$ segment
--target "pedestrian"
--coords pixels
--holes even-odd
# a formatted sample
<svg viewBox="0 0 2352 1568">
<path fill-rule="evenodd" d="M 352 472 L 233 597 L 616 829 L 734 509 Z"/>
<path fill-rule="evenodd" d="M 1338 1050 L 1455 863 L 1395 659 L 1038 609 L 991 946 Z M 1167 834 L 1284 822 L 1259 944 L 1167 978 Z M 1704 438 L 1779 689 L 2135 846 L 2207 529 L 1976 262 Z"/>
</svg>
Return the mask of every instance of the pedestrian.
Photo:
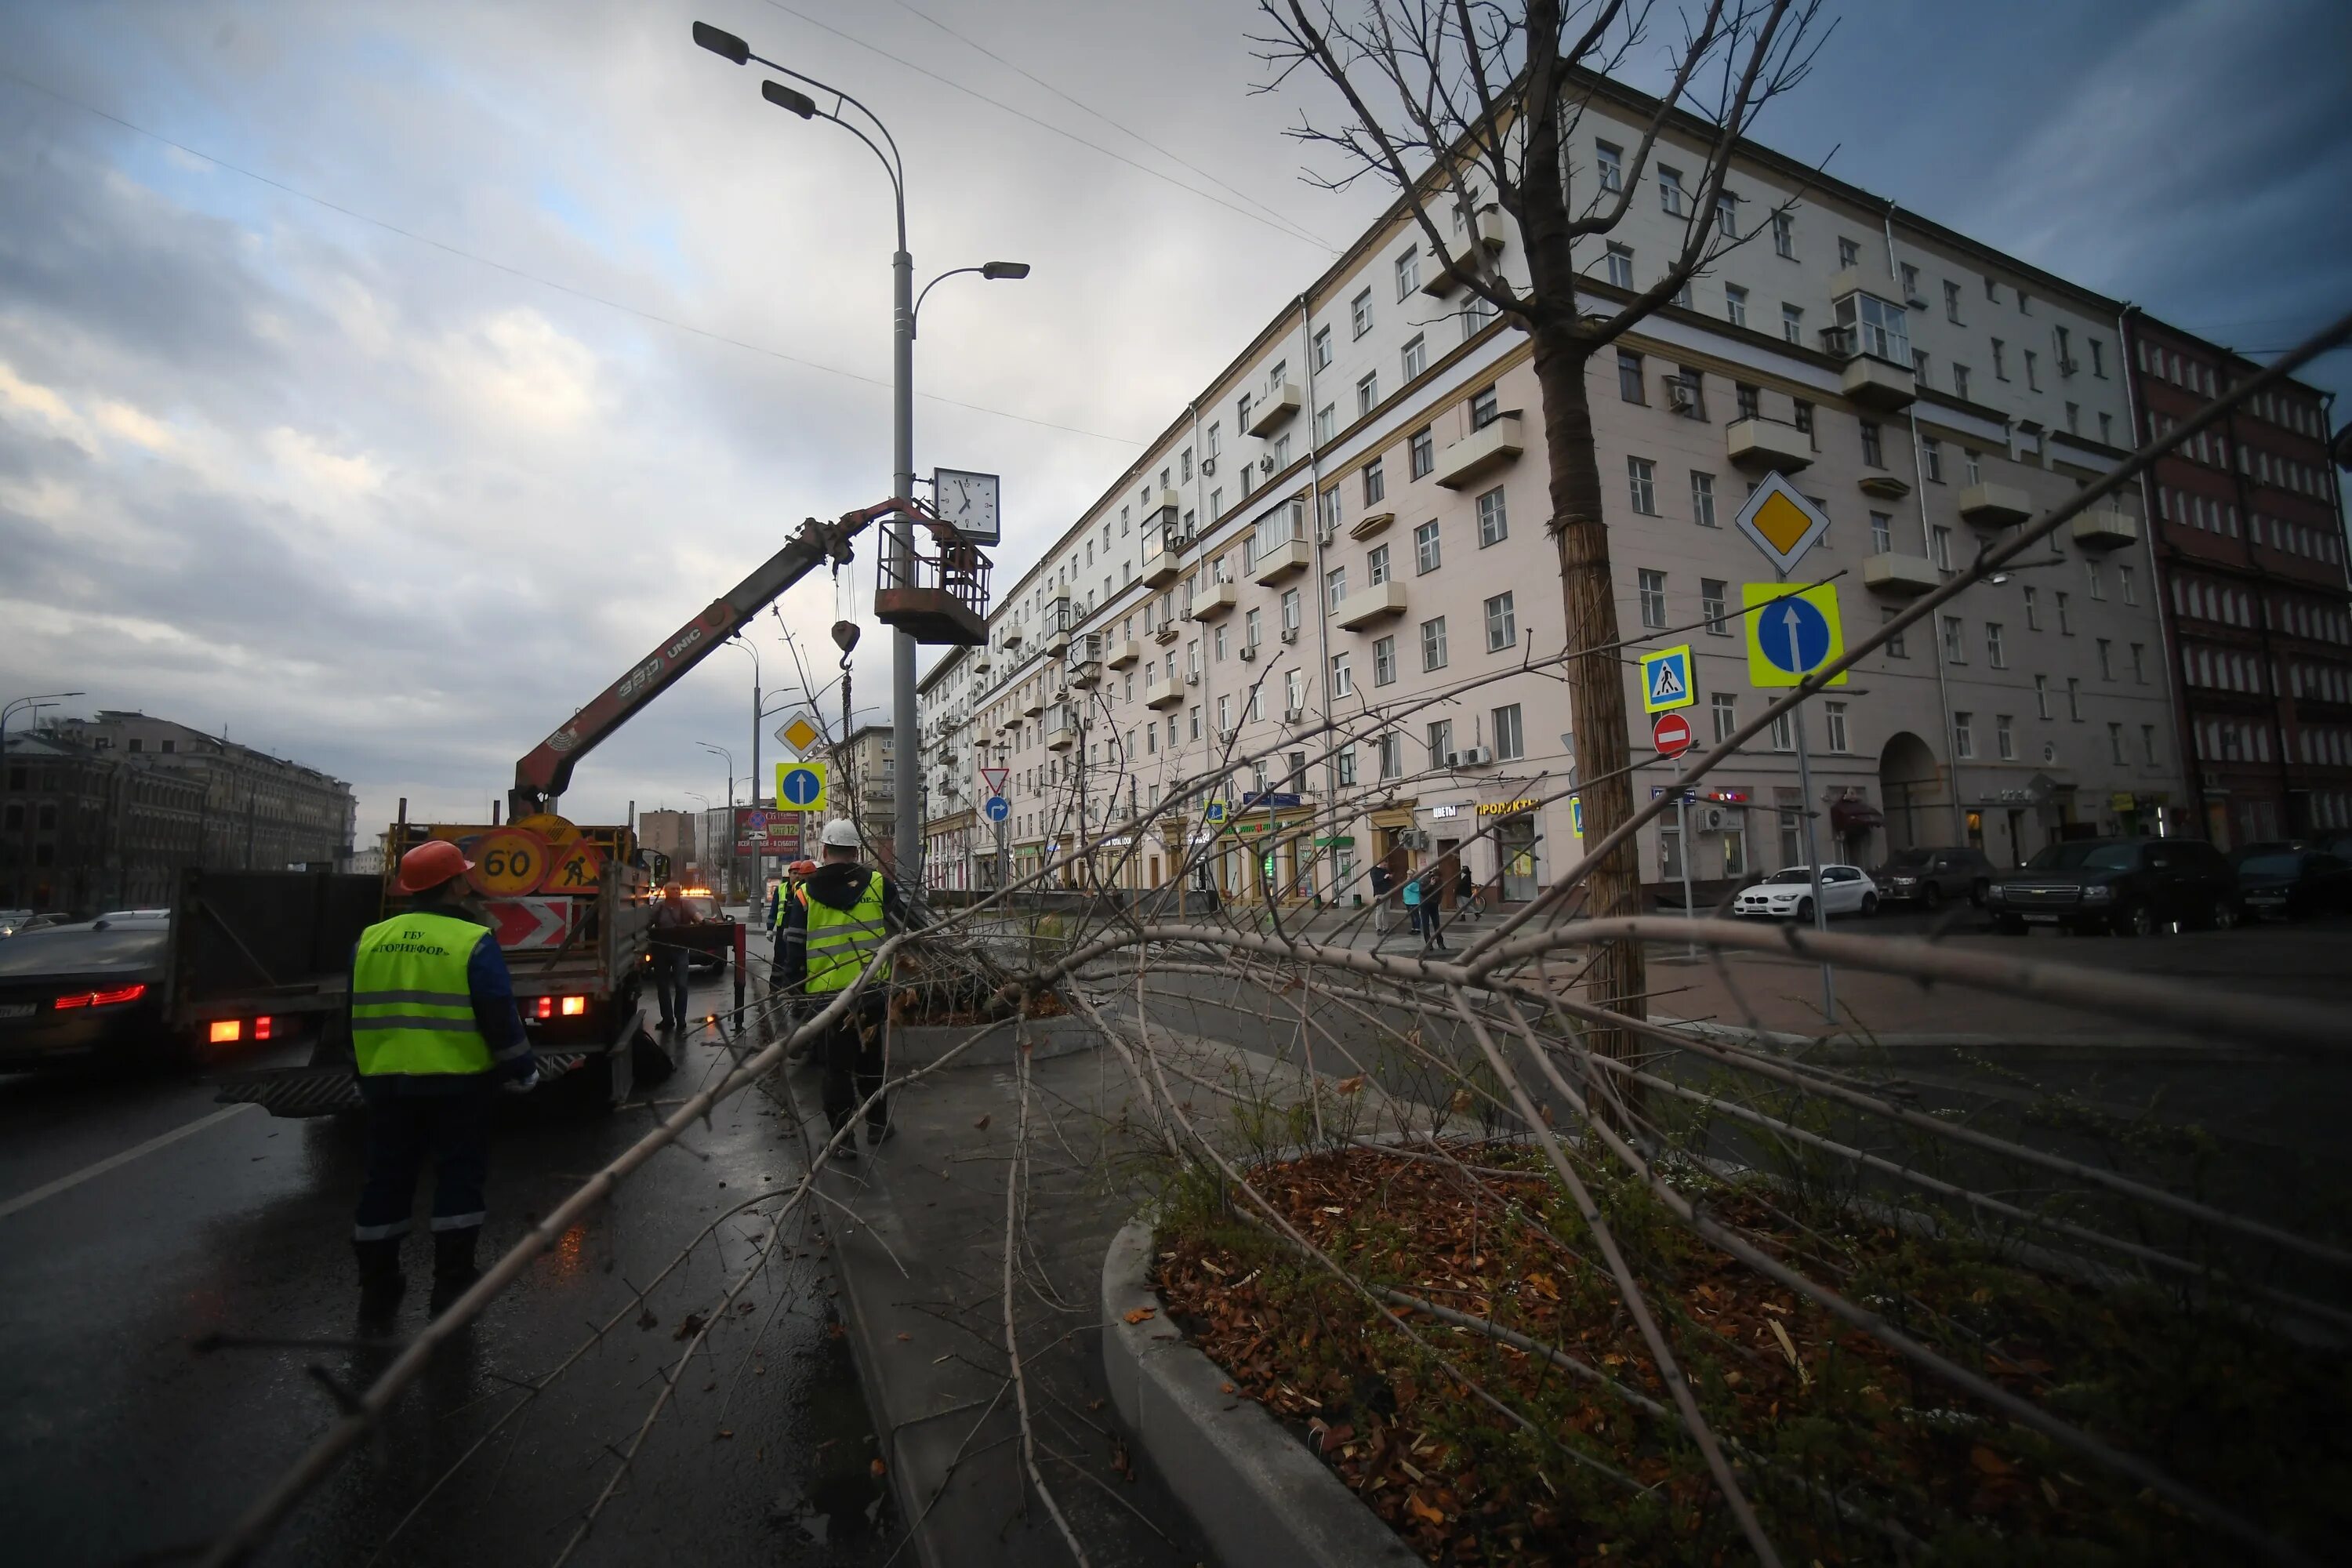
<svg viewBox="0 0 2352 1568">
<path fill-rule="evenodd" d="M 1385 937 L 1389 929 L 1389 896 L 1394 886 L 1394 877 L 1384 861 L 1375 861 L 1370 870 L 1370 884 L 1374 900 L 1376 937 Z"/>
<path fill-rule="evenodd" d="M 678 931 L 699 922 L 695 910 L 684 902 L 682 887 L 675 881 L 667 884 L 654 917 L 651 952 L 662 1029 L 683 1027 L 688 1021 L 688 947 L 664 938 L 662 932 Z"/>
<path fill-rule="evenodd" d="M 1421 888 L 1419 905 L 1424 952 L 1449 952 L 1442 935 L 1442 910 L 1440 904 L 1444 879 L 1443 863 L 1432 868 L 1419 879 Z"/>
<path fill-rule="evenodd" d="M 878 871 L 859 863 L 860 839 L 855 822 L 838 818 L 826 823 L 821 837 L 821 859 L 787 901 L 778 947 L 776 984 L 806 994 L 812 1005 L 822 1007 L 864 974 L 889 932 L 912 929 L 918 922 L 898 889 Z M 820 1098 L 830 1127 L 838 1134 L 860 1103 L 871 1100 L 865 1113 L 869 1143 L 877 1147 L 896 1134 L 881 1089 L 884 1079 L 890 965 L 886 961 L 866 976 L 866 988 L 826 1033 L 817 1047 L 824 1068 Z M 856 1152 L 854 1137 L 836 1146 L 835 1159 L 854 1159 Z"/>
<path fill-rule="evenodd" d="M 1469 911 L 1467 917 L 1475 921 L 1482 913 L 1479 886 L 1465 857 L 1458 861 L 1457 899 L 1461 905 Z"/>
<path fill-rule="evenodd" d="M 540 1081 L 537 1063 L 515 1005 L 509 972 L 464 878 L 474 867 L 455 843 L 433 839 L 408 851 L 400 860 L 396 886 L 415 900 L 407 911 L 366 928 L 356 943 L 351 971 L 347 1017 L 366 1118 L 366 1166 L 352 1231 L 365 1320 L 388 1318 L 404 1288 L 400 1252 L 411 1222 L 417 1177 L 428 1149 L 435 1161 L 433 1311 L 437 1315 L 478 1279 L 475 1249 L 485 1217 L 490 1106 L 497 1089 L 527 1094 Z"/>
<path fill-rule="evenodd" d="M 1402 896 L 1411 931 L 1417 935 L 1421 933 L 1423 927 L 1422 898 L 1423 890 L 1421 879 L 1417 875 L 1407 877 L 1403 885 Z"/>
</svg>

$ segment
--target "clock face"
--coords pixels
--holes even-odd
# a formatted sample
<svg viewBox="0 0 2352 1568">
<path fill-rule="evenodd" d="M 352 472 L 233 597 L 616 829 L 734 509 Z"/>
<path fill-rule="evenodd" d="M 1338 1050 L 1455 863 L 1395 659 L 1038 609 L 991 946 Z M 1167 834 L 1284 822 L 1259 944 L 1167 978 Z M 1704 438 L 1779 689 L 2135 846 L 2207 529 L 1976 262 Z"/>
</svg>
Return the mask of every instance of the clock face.
<svg viewBox="0 0 2352 1568">
<path fill-rule="evenodd" d="M 995 545 L 1001 542 L 999 502 L 999 476 L 943 468 L 934 470 L 935 501 L 939 516 L 975 544 Z"/>
</svg>

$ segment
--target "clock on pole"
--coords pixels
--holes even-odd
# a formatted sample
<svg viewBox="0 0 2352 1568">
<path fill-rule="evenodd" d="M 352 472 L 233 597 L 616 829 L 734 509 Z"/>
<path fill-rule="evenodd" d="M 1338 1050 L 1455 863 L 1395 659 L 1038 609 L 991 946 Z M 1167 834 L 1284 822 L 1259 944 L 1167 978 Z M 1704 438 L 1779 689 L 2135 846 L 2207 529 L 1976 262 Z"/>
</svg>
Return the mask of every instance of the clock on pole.
<svg viewBox="0 0 2352 1568">
<path fill-rule="evenodd" d="M 956 529 L 971 544 L 993 546 L 1001 542 L 1000 479 L 997 475 L 940 468 L 933 470 L 934 507 L 940 521 Z"/>
</svg>

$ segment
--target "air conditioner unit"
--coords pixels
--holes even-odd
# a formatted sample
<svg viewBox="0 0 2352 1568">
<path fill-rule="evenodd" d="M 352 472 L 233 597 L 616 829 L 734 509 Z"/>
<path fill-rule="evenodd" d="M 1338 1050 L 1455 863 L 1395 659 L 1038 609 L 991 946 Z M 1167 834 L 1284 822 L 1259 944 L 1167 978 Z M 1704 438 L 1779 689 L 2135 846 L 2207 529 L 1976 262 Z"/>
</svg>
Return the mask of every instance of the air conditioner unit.
<svg viewBox="0 0 2352 1568">
<path fill-rule="evenodd" d="M 1492 752 L 1483 745 L 1460 750 L 1448 752 L 1445 755 L 1445 765 L 1449 768 L 1458 769 L 1484 765 L 1492 762 Z"/>
<path fill-rule="evenodd" d="M 1238 732 L 1236 729 L 1229 728 L 1219 731 L 1220 744 L 1231 744 L 1236 741 Z"/>
<path fill-rule="evenodd" d="M 1672 412 L 1687 416 L 1696 414 L 1697 407 L 1697 398 L 1691 387 L 1685 382 L 1677 378 L 1670 378 L 1666 384 L 1668 406 Z"/>
<path fill-rule="evenodd" d="M 2062 375 L 2070 377 L 2076 374 L 2080 367 L 2079 361 L 2072 358 L 2063 358 L 2058 361 L 2058 368 Z"/>
<path fill-rule="evenodd" d="M 1409 829 L 1402 831 L 1397 835 L 1397 845 L 1403 848 L 1426 850 L 1432 847 L 1431 836 L 1427 831 Z"/>
<path fill-rule="evenodd" d="M 1254 644 L 1244 644 L 1239 650 L 1239 658 L 1245 662 L 1254 662 L 1257 657 L 1257 646 Z"/>
<path fill-rule="evenodd" d="M 1723 831 L 1734 826 L 1731 811 L 1722 806 L 1706 806 L 1697 811 L 1695 826 L 1697 831 L 1706 832 Z"/>
<path fill-rule="evenodd" d="M 1259 458 L 1259 466 L 1262 475 L 1271 476 L 1275 469 L 1275 458 L 1270 454 L 1265 454 Z"/>
<path fill-rule="evenodd" d="M 1213 476 L 1216 470 L 1216 465 L 1217 459 L 1213 456 L 1202 458 L 1200 467 L 1202 473 L 1205 476 Z"/>
<path fill-rule="evenodd" d="M 1295 626 L 1286 626 L 1280 629 L 1280 641 L 1286 645 L 1297 643 L 1298 635 L 1298 628 Z"/>
<path fill-rule="evenodd" d="M 1185 684 L 1189 686 L 1196 686 L 1200 684 L 1200 676 L 1198 671 L 1189 671 L 1185 673 L 1184 679 Z"/>
<path fill-rule="evenodd" d="M 1296 724 L 1301 722 L 1304 717 L 1304 710 L 1297 708 L 1288 708 L 1285 710 L 1284 721 L 1289 724 Z"/>
</svg>

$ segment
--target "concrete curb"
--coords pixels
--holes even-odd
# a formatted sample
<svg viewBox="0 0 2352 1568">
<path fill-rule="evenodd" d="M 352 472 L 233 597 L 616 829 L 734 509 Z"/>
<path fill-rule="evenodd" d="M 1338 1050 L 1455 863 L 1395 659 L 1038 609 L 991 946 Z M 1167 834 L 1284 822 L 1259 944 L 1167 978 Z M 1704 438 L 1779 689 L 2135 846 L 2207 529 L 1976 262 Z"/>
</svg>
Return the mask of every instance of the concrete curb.
<svg viewBox="0 0 2352 1568">
<path fill-rule="evenodd" d="M 893 1026 L 888 1045 L 893 1072 L 931 1065 L 971 1037 L 976 1026 Z M 1059 1058 L 1094 1047 L 1098 1042 L 1092 1029 L 1082 1018 L 1069 1016 L 1030 1020 L 1028 1024 L 1032 1062 Z M 1021 1035 L 1017 1025 L 995 1030 L 956 1059 L 959 1066 L 1010 1066 L 1017 1059 Z"/>
<path fill-rule="evenodd" d="M 1140 1215 L 1117 1235 L 1105 1259 L 1102 1284 L 1104 1366 L 1117 1411 L 1229 1568 L 1415 1568 L 1421 1560 L 1328 1468 L 1254 1400 L 1223 1393 L 1223 1373 L 1167 1322 L 1150 1277 L 1153 1223 Z M 1126 1315 L 1147 1307 L 1153 1316 L 1131 1324 Z"/>
<path fill-rule="evenodd" d="M 2109 1037 L 2099 1038 L 2054 1039 L 1970 1033 L 1882 1033 L 1860 1036 L 1846 1028 L 1820 1035 L 1772 1030 L 1660 1016 L 1652 1022 L 1702 1040 L 1762 1048 L 1780 1054 L 1803 1053 L 1809 1060 L 1890 1065 L 1944 1058 L 1959 1051 L 2012 1059 L 2208 1063 L 2256 1065 L 2284 1058 L 2261 1047 L 2216 1044 L 2166 1037 Z"/>
</svg>

